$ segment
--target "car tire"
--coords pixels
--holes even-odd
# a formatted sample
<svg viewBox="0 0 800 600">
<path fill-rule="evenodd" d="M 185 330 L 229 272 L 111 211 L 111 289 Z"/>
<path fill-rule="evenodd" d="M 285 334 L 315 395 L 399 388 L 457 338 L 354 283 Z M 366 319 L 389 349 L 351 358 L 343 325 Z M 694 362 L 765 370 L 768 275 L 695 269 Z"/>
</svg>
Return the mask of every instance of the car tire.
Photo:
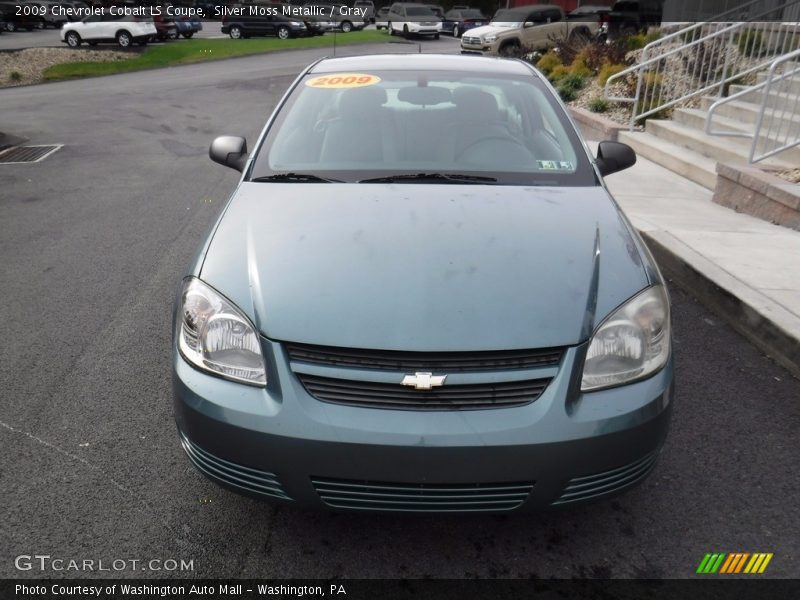
<svg viewBox="0 0 800 600">
<path fill-rule="evenodd" d="M 69 31 L 65 36 L 65 40 L 68 46 L 72 48 L 78 48 L 81 44 L 81 39 L 79 34 L 73 31 Z"/>
<path fill-rule="evenodd" d="M 392 26 L 392 24 L 390 21 L 387 26 L 390 36 L 394 36 L 396 35 L 395 31 Z"/>
<path fill-rule="evenodd" d="M 189 33 L 184 33 L 182 34 L 185 39 L 189 39 L 193 36 L 194 32 L 187 32 Z"/>
<path fill-rule="evenodd" d="M 349 21 L 343 21 L 341 24 L 341 29 L 343 33 L 348 33 L 352 31 L 353 27 L 352 23 Z"/>
<path fill-rule="evenodd" d="M 6 30 L 9 32 L 14 32 L 16 31 L 16 27 L 14 23 L 12 22 L 7 22 L 6 25 Z"/>
<path fill-rule="evenodd" d="M 409 26 L 405 25 L 403 27 L 403 34 L 402 34 L 404 39 L 408 39 L 409 37 L 409 32 L 408 27 Z"/>
<path fill-rule="evenodd" d="M 452 35 L 454 38 L 458 38 L 460 34 L 459 28 L 457 24 L 453 26 Z"/>
<path fill-rule="evenodd" d="M 439 33 L 435 33 L 433 36 L 434 41 L 435 40 L 438 40 L 440 38 L 440 34 Z"/>
<path fill-rule="evenodd" d="M 500 56 L 511 57 L 515 56 L 519 53 L 520 49 L 520 45 L 518 41 L 514 40 L 506 43 L 498 49 L 498 53 Z"/>
<path fill-rule="evenodd" d="M 35 28 L 40 30 L 45 29 L 46 29 L 46 24 L 44 20 L 42 19 L 41 19 L 36 22 Z"/>
<path fill-rule="evenodd" d="M 117 33 L 116 37 L 117 43 L 120 48 L 127 49 L 132 45 L 133 41 L 131 34 L 127 30 L 122 30 Z"/>
<path fill-rule="evenodd" d="M 242 30 L 239 26 L 235 26 L 235 25 L 230 27 L 229 32 L 229 36 L 233 39 L 240 39 L 244 37 L 243 34 Z"/>
<path fill-rule="evenodd" d="M 291 37 L 291 33 L 288 27 L 284 26 L 280 26 L 277 30 L 277 36 L 279 39 L 286 40 L 290 38 Z"/>
</svg>

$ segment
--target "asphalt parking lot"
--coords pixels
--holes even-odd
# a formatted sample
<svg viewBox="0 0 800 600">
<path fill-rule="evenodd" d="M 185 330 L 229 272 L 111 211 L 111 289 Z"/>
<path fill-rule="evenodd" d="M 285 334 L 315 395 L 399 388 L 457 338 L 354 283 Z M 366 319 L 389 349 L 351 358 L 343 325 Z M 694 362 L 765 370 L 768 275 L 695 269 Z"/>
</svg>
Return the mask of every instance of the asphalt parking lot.
<svg viewBox="0 0 800 600">
<path fill-rule="evenodd" d="M 253 142 L 269 113 L 299 70 L 326 50 L 306 50 L 94 79 L 0 90 L 0 130 L 29 138 L 32 144 L 66 144 L 40 164 L 0 166 L 0 278 L 2 293 L 0 310 L 0 494 L 5 516 L 0 522 L 0 577 L 107 575 L 95 572 L 18 571 L 15 556 L 41 554 L 67 559 L 193 560 L 193 571 L 173 572 L 134 569 L 111 575 L 231 577 L 692 577 L 705 552 L 774 552 L 766 577 L 800 577 L 800 444 L 800 383 L 679 289 L 672 288 L 677 388 L 672 429 L 659 465 L 645 483 L 621 498 L 585 507 L 537 515 L 482 517 L 409 517 L 312 513 L 262 503 L 223 491 L 192 470 L 180 447 L 172 418 L 170 378 L 170 311 L 179 278 L 238 178 L 236 173 L 208 161 L 207 144 L 218 134 L 244 135 Z M 402 43 L 339 48 L 340 54 L 409 50 Z M 454 51 L 456 40 L 422 42 L 421 51 Z"/>
</svg>

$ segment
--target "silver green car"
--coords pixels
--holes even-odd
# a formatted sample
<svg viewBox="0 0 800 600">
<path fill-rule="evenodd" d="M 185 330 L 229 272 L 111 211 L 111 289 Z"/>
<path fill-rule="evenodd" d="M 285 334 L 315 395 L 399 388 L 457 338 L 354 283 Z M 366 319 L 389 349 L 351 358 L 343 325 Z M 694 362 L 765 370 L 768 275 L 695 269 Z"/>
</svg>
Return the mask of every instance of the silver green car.
<svg viewBox="0 0 800 600">
<path fill-rule="evenodd" d="M 605 187 L 602 177 L 635 164 L 633 150 L 622 144 L 604 141 L 592 157 L 549 83 L 526 62 L 496 58 L 423 55 L 378 55 L 320 60 L 304 70 L 280 101 L 250 153 L 242 137 L 218 137 L 209 149 L 212 160 L 241 171 L 242 177 L 182 282 L 176 303 L 173 363 L 174 405 L 180 440 L 192 464 L 210 479 L 236 492 L 304 507 L 353 511 L 470 512 L 526 511 L 605 498 L 642 481 L 653 470 L 667 432 L 673 396 L 670 308 L 665 284 L 648 250 Z"/>
</svg>

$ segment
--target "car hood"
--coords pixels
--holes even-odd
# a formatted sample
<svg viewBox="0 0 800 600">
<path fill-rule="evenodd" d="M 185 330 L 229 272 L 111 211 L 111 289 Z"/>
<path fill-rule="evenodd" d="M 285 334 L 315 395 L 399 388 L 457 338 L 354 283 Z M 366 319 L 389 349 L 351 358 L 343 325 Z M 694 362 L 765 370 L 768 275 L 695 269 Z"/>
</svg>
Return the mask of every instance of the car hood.
<svg viewBox="0 0 800 600">
<path fill-rule="evenodd" d="M 467 185 L 246 183 L 241 184 L 214 232 L 200 270 L 200 277 L 238 305 L 267 338 L 332 346 L 429 351 L 514 349 L 572 345 L 585 341 L 602 318 L 649 283 L 630 228 L 603 187 L 557 188 Z"/>
<path fill-rule="evenodd" d="M 514 28 L 503 27 L 499 27 L 491 25 L 485 25 L 480 27 L 470 29 L 469 33 L 469 37 L 478 37 L 482 38 L 490 34 L 499 34 L 504 32 L 508 32 L 514 30 Z"/>
</svg>

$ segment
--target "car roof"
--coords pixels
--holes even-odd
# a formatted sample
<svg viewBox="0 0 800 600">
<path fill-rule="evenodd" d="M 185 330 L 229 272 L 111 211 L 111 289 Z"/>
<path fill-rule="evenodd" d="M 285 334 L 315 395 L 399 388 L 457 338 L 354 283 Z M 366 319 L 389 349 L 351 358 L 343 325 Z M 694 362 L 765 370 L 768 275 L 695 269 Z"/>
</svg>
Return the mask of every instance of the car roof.
<svg viewBox="0 0 800 600">
<path fill-rule="evenodd" d="M 525 62 L 493 57 L 454 55 L 420 54 L 380 54 L 347 57 L 325 58 L 314 65 L 309 72 L 313 73 L 352 72 L 363 70 L 401 70 L 430 71 L 447 70 L 477 73 L 498 73 L 512 75 L 537 75 Z"/>
<path fill-rule="evenodd" d="M 505 12 L 517 14 L 517 13 L 524 14 L 542 11 L 555 9 L 560 11 L 560 7 L 556 5 L 526 5 L 528 6 L 517 7 L 506 9 L 499 9 L 498 12 Z"/>
</svg>

